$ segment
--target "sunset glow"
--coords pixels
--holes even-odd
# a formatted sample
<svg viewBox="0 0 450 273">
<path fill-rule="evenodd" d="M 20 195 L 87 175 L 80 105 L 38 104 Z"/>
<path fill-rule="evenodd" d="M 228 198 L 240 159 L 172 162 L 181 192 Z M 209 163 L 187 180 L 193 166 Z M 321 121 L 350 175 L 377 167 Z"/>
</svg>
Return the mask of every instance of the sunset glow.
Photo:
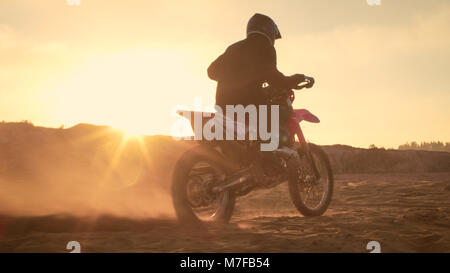
<svg viewBox="0 0 450 273">
<path fill-rule="evenodd" d="M 321 119 L 322 125 L 304 125 L 310 140 L 322 144 L 340 143 L 366 147 L 371 143 L 392 148 L 407 141 L 450 140 L 450 120 L 447 70 L 450 64 L 448 26 L 450 22 L 450 4 L 446 1 L 434 1 L 429 4 L 419 1 L 387 1 L 379 6 L 369 6 L 364 0 L 316 5 L 311 1 L 282 1 L 274 7 L 270 1 L 249 1 L 244 3 L 237 1 L 216 2 L 192 1 L 173 4 L 156 1 L 136 1 L 118 2 L 85 0 L 79 5 L 70 6 L 64 1 L 41 1 L 11 0 L 0 3 L 3 20 L 0 24 L 0 56 L 2 60 L 0 84 L 0 119 L 7 121 L 29 120 L 37 125 L 56 127 L 68 127 L 81 123 L 107 125 L 126 131 L 128 135 L 147 134 L 171 134 L 171 128 L 178 118 L 172 113 L 175 107 L 183 105 L 193 109 L 195 97 L 201 97 L 205 107 L 214 103 L 215 83 L 206 77 L 206 68 L 230 44 L 244 37 L 246 19 L 256 11 L 269 14 L 276 19 L 284 37 L 277 42 L 278 68 L 286 74 L 302 73 L 316 77 L 317 83 L 314 88 L 297 94 L 295 108 L 307 108 Z M 27 18 L 21 22 L 15 18 Z M 232 19 L 225 14 L 234 14 Z"/>
</svg>

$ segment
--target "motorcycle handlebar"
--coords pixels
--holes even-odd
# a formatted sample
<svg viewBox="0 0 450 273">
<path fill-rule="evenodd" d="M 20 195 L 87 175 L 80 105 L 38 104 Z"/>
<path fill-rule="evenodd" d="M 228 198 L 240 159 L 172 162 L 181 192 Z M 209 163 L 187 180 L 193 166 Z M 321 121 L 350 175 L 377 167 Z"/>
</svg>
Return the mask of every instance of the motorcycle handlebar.
<svg viewBox="0 0 450 273">
<path fill-rule="evenodd" d="M 298 85 L 294 88 L 292 89 L 299 90 L 300 90 L 304 88 L 310 88 L 314 85 L 314 81 L 315 82 L 313 77 L 306 77 L 305 75 L 305 81 L 302 83 Z"/>
</svg>

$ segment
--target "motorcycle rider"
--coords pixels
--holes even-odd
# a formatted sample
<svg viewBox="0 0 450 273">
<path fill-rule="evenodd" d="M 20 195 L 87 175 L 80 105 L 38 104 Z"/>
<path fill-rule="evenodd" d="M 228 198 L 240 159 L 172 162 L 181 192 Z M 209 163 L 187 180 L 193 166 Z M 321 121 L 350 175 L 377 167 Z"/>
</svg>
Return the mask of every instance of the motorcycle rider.
<svg viewBox="0 0 450 273">
<path fill-rule="evenodd" d="M 269 104 L 268 99 L 263 91 L 263 83 L 268 83 L 272 90 L 280 90 L 293 89 L 306 80 L 310 81 L 309 88 L 314 84 L 313 78 L 301 74 L 297 74 L 290 76 L 286 76 L 277 69 L 277 62 L 276 51 L 274 45 L 276 40 L 281 38 L 280 32 L 274 21 L 268 16 L 262 14 L 256 13 L 250 19 L 247 24 L 246 39 L 237 42 L 229 46 L 224 53 L 217 58 L 209 67 L 207 71 L 210 79 L 217 81 L 216 98 L 216 105 L 220 106 L 225 113 L 226 105 L 243 105 L 244 107 L 252 104 L 256 106 Z M 289 134 L 287 127 L 287 118 L 288 114 L 282 113 L 283 109 L 280 109 L 280 140 L 279 147 L 284 146 L 291 146 Z"/>
</svg>

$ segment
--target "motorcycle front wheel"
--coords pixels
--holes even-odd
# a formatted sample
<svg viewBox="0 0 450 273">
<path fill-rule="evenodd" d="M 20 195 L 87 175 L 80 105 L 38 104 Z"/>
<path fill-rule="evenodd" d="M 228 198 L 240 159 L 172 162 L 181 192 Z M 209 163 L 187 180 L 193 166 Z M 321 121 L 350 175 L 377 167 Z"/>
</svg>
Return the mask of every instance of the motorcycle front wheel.
<svg viewBox="0 0 450 273">
<path fill-rule="evenodd" d="M 310 155 L 303 148 L 299 147 L 297 149 L 300 159 L 300 165 L 296 171 L 290 177 L 288 181 L 290 195 L 293 202 L 298 211 L 305 216 L 320 216 L 326 211 L 331 201 L 333 191 L 334 181 L 332 169 L 327 155 L 320 147 L 311 143 L 307 143 Z M 314 167 L 317 170 L 318 178 L 315 174 Z"/>
</svg>

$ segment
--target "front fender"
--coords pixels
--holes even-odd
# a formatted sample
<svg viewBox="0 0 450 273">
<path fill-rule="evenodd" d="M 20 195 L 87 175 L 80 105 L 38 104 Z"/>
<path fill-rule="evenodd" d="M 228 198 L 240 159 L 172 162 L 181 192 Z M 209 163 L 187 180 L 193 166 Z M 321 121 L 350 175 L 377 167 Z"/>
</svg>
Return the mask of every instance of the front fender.
<svg viewBox="0 0 450 273">
<path fill-rule="evenodd" d="M 314 123 L 318 123 L 320 122 L 319 118 L 307 110 L 305 109 L 297 109 L 293 111 L 292 117 L 297 121 L 295 122 L 300 122 L 304 120 L 310 122 Z"/>
</svg>

